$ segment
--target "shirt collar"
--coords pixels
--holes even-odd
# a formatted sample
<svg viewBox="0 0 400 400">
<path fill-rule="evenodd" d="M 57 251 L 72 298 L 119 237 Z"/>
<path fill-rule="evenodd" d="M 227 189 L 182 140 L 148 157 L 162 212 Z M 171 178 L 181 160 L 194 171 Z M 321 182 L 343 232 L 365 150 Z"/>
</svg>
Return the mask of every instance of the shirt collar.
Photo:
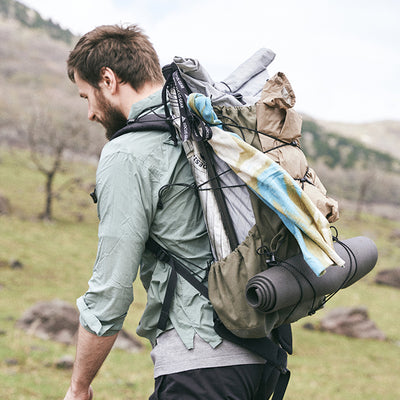
<svg viewBox="0 0 400 400">
<path fill-rule="evenodd" d="M 134 119 L 138 117 L 143 111 L 151 107 L 163 106 L 162 105 L 162 90 L 160 89 L 149 96 L 133 104 L 130 111 L 128 120 L 129 119 Z"/>
</svg>

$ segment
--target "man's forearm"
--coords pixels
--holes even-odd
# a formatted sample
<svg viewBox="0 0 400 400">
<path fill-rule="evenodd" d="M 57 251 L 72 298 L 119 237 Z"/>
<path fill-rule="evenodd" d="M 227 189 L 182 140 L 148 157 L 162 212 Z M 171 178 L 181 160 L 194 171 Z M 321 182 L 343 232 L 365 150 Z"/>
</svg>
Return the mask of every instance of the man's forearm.
<svg viewBox="0 0 400 400">
<path fill-rule="evenodd" d="M 71 391 L 76 393 L 87 392 L 90 385 L 97 373 L 110 351 L 118 335 L 103 337 L 99 337 L 87 331 L 81 326 L 79 328 L 76 355 L 71 381 Z"/>
</svg>

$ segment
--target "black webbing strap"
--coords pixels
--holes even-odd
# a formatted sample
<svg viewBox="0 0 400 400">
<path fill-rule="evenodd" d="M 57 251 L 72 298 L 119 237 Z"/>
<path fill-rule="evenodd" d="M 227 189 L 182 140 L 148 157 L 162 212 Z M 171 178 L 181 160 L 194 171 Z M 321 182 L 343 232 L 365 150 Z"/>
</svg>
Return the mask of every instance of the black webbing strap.
<svg viewBox="0 0 400 400">
<path fill-rule="evenodd" d="M 177 279 L 177 274 L 181 275 L 188 282 L 200 292 L 200 294 L 209 299 L 208 294 L 208 288 L 193 275 L 187 268 L 187 267 L 174 257 L 160 245 L 151 238 L 150 237 L 146 243 L 146 249 L 152 252 L 158 260 L 168 263 L 171 267 L 171 274 L 168 283 L 167 288 L 162 306 L 162 310 L 158 324 L 158 329 L 165 330 L 169 315 L 169 311 L 175 291 Z"/>
<path fill-rule="evenodd" d="M 215 314 L 214 321 L 214 329 L 220 336 L 249 350 L 259 355 L 268 361 L 268 363 L 283 372 L 286 372 L 287 359 L 287 355 L 286 351 L 267 337 L 246 339 L 237 336 L 227 329 Z"/>
<path fill-rule="evenodd" d="M 214 316 L 214 329 L 222 338 L 239 345 L 261 356 L 266 360 L 266 364 L 264 374 L 264 379 L 267 380 L 270 375 L 275 371 L 279 371 L 279 377 L 275 386 L 272 400 L 282 400 L 289 382 L 290 376 L 290 372 L 287 368 L 287 353 L 284 349 L 267 337 L 263 338 L 247 339 L 242 338 L 235 335 L 225 327 L 216 314 Z"/>
<path fill-rule="evenodd" d="M 286 369 L 286 373 L 280 373 L 280 375 L 277 382 L 274 390 L 274 394 L 271 400 L 282 400 L 285 394 L 290 378 L 290 371 Z"/>
<path fill-rule="evenodd" d="M 177 282 L 177 273 L 174 267 L 170 266 L 172 267 L 164 299 L 163 300 L 162 306 L 159 319 L 157 325 L 158 329 L 164 331 L 166 328 L 169 316 L 169 312 L 174 294 Z"/>
<path fill-rule="evenodd" d="M 143 116 L 137 118 L 133 120 L 128 120 L 126 126 L 114 133 L 110 140 L 112 140 L 124 134 L 134 132 L 150 130 L 170 131 L 170 126 L 167 121 L 166 117 L 161 116 L 157 114 L 151 113 L 153 114 L 147 114 Z"/>
<path fill-rule="evenodd" d="M 272 333 L 277 342 L 279 343 L 288 354 L 292 354 L 293 352 L 293 342 L 291 325 L 289 324 L 283 324 L 273 330 Z"/>
</svg>

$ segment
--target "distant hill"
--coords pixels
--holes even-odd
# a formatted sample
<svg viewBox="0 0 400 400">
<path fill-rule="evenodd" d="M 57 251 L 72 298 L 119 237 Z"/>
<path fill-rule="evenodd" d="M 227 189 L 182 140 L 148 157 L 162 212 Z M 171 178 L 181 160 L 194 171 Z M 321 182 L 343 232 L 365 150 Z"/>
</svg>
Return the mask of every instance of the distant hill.
<svg viewBox="0 0 400 400">
<path fill-rule="evenodd" d="M 318 121 L 318 124 L 328 132 L 334 132 L 350 139 L 354 139 L 362 143 L 364 146 L 391 154 L 394 157 L 400 159 L 399 144 L 400 146 L 400 119 L 397 121 L 380 121 L 356 124 L 328 121 Z"/>
<path fill-rule="evenodd" d="M 74 35 L 68 30 L 61 28 L 59 24 L 55 23 L 51 20 L 46 20 L 42 18 L 40 14 L 21 3 L 14 0 L 0 0 L 0 15 L 7 19 L 13 19 L 27 27 L 44 31 L 53 39 L 64 41 L 68 44 L 72 43 L 74 39 Z"/>
<path fill-rule="evenodd" d="M 76 86 L 68 80 L 66 69 L 66 61 L 76 39 L 70 32 L 60 28 L 57 24 L 45 20 L 36 12 L 16 1 L 8 0 L 0 0 L 0 83 L 3 95 L 0 99 L 0 144 L 7 144 L 20 147 L 26 146 L 26 138 L 20 132 L 19 126 L 30 120 L 37 112 L 51 114 L 55 121 L 73 119 L 78 119 L 85 128 L 93 137 L 93 142 L 103 143 L 103 130 L 99 125 L 91 124 L 87 119 L 87 111 L 85 102 L 79 98 Z"/>
<path fill-rule="evenodd" d="M 398 143 L 400 143 L 400 131 L 393 130 L 393 138 L 383 129 L 388 126 L 383 123 L 380 128 L 379 133 L 377 128 L 374 133 L 378 137 L 373 141 L 376 143 L 371 143 L 370 136 L 367 135 L 368 129 L 365 128 L 365 124 L 351 126 L 347 124 L 338 124 L 338 130 L 328 130 L 325 124 L 318 121 L 309 120 L 303 120 L 302 133 L 302 147 L 310 160 L 322 160 L 328 167 L 332 168 L 339 167 L 343 169 L 369 169 L 372 165 L 383 170 L 394 173 L 400 173 L 400 156 L 398 152 L 394 151 L 385 151 L 384 148 L 391 146 L 387 143 L 390 142 L 393 149 L 397 148 Z M 379 123 L 370 125 L 376 127 Z M 396 125 L 400 129 L 400 122 Z"/>
</svg>

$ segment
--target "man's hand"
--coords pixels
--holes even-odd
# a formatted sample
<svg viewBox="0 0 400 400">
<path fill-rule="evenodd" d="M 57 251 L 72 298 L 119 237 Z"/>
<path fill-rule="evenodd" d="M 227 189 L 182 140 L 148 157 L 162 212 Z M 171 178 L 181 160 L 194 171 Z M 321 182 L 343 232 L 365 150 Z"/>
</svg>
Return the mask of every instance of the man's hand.
<svg viewBox="0 0 400 400">
<path fill-rule="evenodd" d="M 92 400 L 93 398 L 93 390 L 91 386 L 90 386 L 88 390 L 83 392 L 84 393 L 75 393 L 73 394 L 71 387 L 69 389 L 65 397 L 64 396 L 64 400 Z"/>
</svg>

